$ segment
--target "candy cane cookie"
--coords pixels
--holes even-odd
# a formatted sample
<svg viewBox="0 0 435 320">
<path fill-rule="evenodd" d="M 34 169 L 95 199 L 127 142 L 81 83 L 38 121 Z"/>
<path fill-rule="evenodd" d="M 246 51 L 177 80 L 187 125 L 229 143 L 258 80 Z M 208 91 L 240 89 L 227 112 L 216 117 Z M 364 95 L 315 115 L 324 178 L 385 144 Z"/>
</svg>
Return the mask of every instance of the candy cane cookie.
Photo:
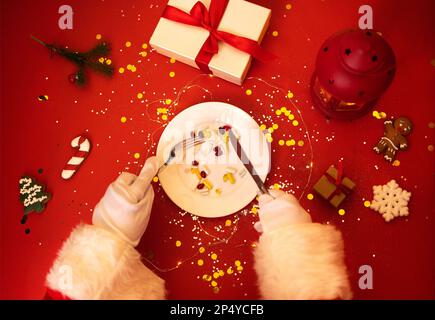
<svg viewBox="0 0 435 320">
<path fill-rule="evenodd" d="M 76 172 L 88 155 L 90 151 L 91 145 L 89 140 L 85 135 L 81 135 L 71 140 L 71 146 L 75 149 L 77 149 L 75 153 L 64 167 L 61 175 L 63 179 L 67 180 L 71 178 Z"/>
</svg>

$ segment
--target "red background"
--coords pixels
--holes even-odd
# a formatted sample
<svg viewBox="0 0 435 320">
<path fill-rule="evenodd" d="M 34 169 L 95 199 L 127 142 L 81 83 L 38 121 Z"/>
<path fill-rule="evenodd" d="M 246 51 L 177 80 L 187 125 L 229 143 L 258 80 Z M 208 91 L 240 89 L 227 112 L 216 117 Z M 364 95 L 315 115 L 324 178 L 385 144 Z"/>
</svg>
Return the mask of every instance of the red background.
<svg viewBox="0 0 435 320">
<path fill-rule="evenodd" d="M 158 141 L 161 126 L 155 113 L 156 105 L 147 106 L 148 102 L 168 98 L 174 100 L 182 87 L 192 79 L 213 91 L 213 99 L 230 102 L 250 112 L 259 122 L 264 114 L 275 115 L 266 105 L 259 106 L 255 99 L 265 99 L 264 88 L 249 79 L 242 88 L 218 79 L 197 78 L 199 71 L 179 63 L 171 64 L 169 59 L 147 49 L 148 57 L 138 57 L 143 42 L 148 42 L 166 1 L 109 1 L 68 1 L 74 10 L 74 29 L 62 31 L 57 27 L 59 1 L 2 1 L 1 26 L 1 161 L 1 298 L 39 299 L 44 293 L 44 278 L 60 246 L 73 227 L 81 221 L 90 222 L 93 208 L 110 182 L 123 170 L 137 172 L 149 149 L 154 150 L 148 134 L 154 132 L 153 141 Z M 427 147 L 434 144 L 434 129 L 428 124 L 435 121 L 434 32 L 434 1 L 316 1 L 259 1 L 254 2 L 273 8 L 271 25 L 262 45 L 280 57 L 277 64 L 254 63 L 249 75 L 262 78 L 275 85 L 292 91 L 312 139 L 314 166 L 309 188 L 327 168 L 341 157 L 345 159 L 347 175 L 357 183 L 357 189 L 342 206 L 347 213 L 340 217 L 336 210 L 317 197 L 310 202 L 300 190 L 295 190 L 315 221 L 334 224 L 343 232 L 349 272 L 355 299 L 433 299 L 435 295 L 434 268 L 434 152 Z M 395 51 L 398 67 L 394 82 L 375 108 L 392 116 L 408 115 L 416 127 L 409 138 L 410 149 L 398 155 L 400 166 L 392 166 L 370 150 L 382 134 L 382 121 L 368 115 L 354 122 L 326 121 L 311 105 L 308 86 L 316 53 L 322 42 L 335 31 L 357 26 L 359 6 L 363 4 L 372 5 L 374 12 L 374 27 L 384 35 Z M 251 244 L 258 236 L 251 226 L 256 216 L 239 214 L 238 230 L 227 244 L 207 245 L 212 239 L 200 232 L 205 248 L 203 268 L 196 264 L 197 256 L 169 272 L 157 272 L 166 282 L 170 298 L 202 299 L 257 298 L 256 276 L 252 268 Z M 142 254 L 160 268 L 170 267 L 196 253 L 199 245 L 190 215 L 182 215 L 155 182 L 156 195 L 151 222 L 139 248 Z M 91 73 L 89 86 L 81 90 L 68 82 L 67 75 L 74 71 L 73 65 L 58 57 L 51 58 L 44 48 L 30 39 L 30 33 L 49 42 L 68 45 L 79 50 L 87 50 L 96 43 L 95 35 L 100 34 L 113 45 L 112 61 L 117 67 L 136 64 L 137 72 L 116 73 L 112 80 Z M 402 187 L 412 192 L 409 217 L 386 223 L 379 214 L 363 206 L 363 199 L 372 199 L 372 185 L 385 183 L 395 178 Z M 281 168 L 292 163 L 303 165 L 308 159 L 298 148 L 278 147 L 279 135 L 293 130 L 293 126 L 280 122 L 279 134 L 274 140 L 273 167 L 267 184 L 288 180 L 302 186 L 307 180 L 306 170 L 294 175 Z M 18 180 L 22 174 L 30 174 L 45 184 L 53 196 L 43 214 L 31 214 L 25 226 L 20 224 L 23 210 L 18 198 Z M 65 181 L 60 178 L 61 169 L 73 152 L 69 145 L 72 138 L 86 130 L 93 141 L 93 151 L 73 180 Z M 201 276 L 212 271 L 211 251 L 217 253 L 219 258 L 215 265 L 222 268 L 238 259 L 243 262 L 244 270 L 238 275 L 226 275 L 218 280 L 220 291 L 215 294 Z M 374 290 L 358 289 L 358 267 L 365 264 L 371 265 L 374 273 Z M 184 95 L 174 113 L 198 102 L 211 99 L 194 88 Z M 227 218 L 201 222 L 209 230 L 224 223 Z M 47 93 L 49 100 L 41 103 L 36 97 Z M 135 97 L 139 91 L 144 92 L 144 104 Z M 251 97 L 245 94 L 246 88 L 254 88 Z M 182 240 L 182 247 L 176 248 L 174 240 Z M 138 161 L 132 156 L 136 151 L 142 155 Z M 125 125 L 120 122 L 121 115 L 128 117 Z M 131 49 L 124 46 L 125 41 L 132 41 Z M 171 70 L 177 74 L 172 79 L 168 75 Z M 286 9 L 287 2 L 292 4 L 291 10 Z M 30 235 L 23 231 L 30 227 Z M 276 29 L 278 37 L 271 36 Z"/>
</svg>

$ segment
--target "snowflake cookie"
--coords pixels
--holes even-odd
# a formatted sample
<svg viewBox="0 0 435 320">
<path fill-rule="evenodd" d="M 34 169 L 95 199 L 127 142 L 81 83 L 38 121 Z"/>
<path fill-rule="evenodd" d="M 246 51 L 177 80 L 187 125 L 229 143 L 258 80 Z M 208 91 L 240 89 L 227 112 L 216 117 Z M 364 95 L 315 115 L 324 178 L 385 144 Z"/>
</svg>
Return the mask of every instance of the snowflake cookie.
<svg viewBox="0 0 435 320">
<path fill-rule="evenodd" d="M 373 186 L 374 198 L 370 206 L 370 208 L 382 214 L 383 218 L 388 222 L 396 217 L 401 216 L 406 216 L 409 214 L 408 207 L 408 203 L 411 197 L 411 193 L 399 187 L 395 180 L 390 180 L 387 184 L 383 185 Z"/>
</svg>

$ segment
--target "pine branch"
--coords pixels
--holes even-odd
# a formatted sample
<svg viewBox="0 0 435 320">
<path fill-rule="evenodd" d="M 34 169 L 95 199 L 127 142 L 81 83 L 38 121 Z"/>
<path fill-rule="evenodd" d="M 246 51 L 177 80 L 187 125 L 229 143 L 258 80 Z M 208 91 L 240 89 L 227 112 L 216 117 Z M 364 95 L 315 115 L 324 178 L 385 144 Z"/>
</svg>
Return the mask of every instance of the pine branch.
<svg viewBox="0 0 435 320">
<path fill-rule="evenodd" d="M 53 44 L 49 44 L 31 35 L 32 39 L 49 49 L 52 52 L 74 63 L 78 69 L 76 73 L 70 77 L 70 81 L 74 82 L 78 85 L 84 85 L 86 82 L 86 74 L 85 70 L 87 67 L 97 72 L 110 77 L 114 75 L 114 67 L 98 61 L 99 58 L 108 56 L 111 50 L 110 44 L 103 42 L 99 43 L 92 49 L 84 53 L 76 51 L 73 51 L 64 47 L 57 46 Z"/>
</svg>

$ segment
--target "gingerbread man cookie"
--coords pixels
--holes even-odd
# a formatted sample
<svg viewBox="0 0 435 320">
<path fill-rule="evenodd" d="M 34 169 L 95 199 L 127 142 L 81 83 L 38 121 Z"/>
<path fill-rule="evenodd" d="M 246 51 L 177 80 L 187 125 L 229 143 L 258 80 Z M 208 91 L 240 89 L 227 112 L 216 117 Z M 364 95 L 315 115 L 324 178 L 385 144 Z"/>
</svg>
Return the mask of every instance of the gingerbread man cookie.
<svg viewBox="0 0 435 320">
<path fill-rule="evenodd" d="M 384 137 L 381 138 L 378 143 L 373 149 L 377 153 L 379 154 L 383 152 L 385 153 L 384 157 L 387 161 L 391 162 L 393 161 L 398 150 L 404 150 L 408 147 L 408 143 L 406 137 L 410 133 L 412 129 L 412 122 L 408 118 L 404 117 L 400 117 L 392 121 L 393 120 L 388 120 L 384 122 Z"/>
</svg>

